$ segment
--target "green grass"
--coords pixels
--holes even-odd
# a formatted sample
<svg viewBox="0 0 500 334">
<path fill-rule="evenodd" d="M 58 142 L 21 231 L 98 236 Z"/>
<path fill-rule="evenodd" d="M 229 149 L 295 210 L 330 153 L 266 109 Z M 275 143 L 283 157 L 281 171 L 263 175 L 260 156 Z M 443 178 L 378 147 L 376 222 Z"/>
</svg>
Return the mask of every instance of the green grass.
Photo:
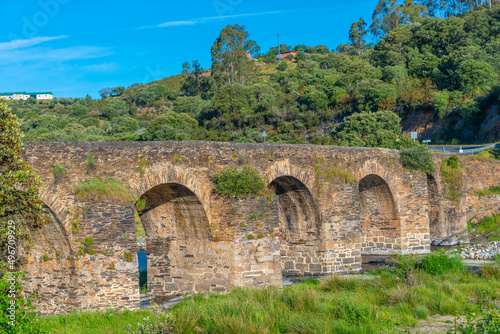
<svg viewBox="0 0 500 334">
<path fill-rule="evenodd" d="M 474 227 L 476 233 L 486 235 L 484 234 L 489 234 L 488 239 L 489 241 L 493 241 L 500 240 L 500 214 L 495 215 L 484 219 L 477 225 Z"/>
<path fill-rule="evenodd" d="M 494 186 L 488 189 L 487 189 L 480 191 L 476 191 L 476 194 L 483 195 L 500 195 L 500 185 L 498 186 Z"/>
<path fill-rule="evenodd" d="M 473 155 L 467 156 L 467 158 L 475 160 L 500 160 L 500 154 L 499 149 L 490 149 Z"/>
<path fill-rule="evenodd" d="M 42 328 L 46 329 L 46 332 L 52 334 L 97 334 L 101 333 L 112 334 L 128 334 L 137 329 L 137 324 L 150 315 L 151 311 L 141 310 L 132 312 L 127 310 L 120 312 L 109 310 L 105 312 L 75 312 L 63 315 L 43 317 L 39 318 Z M 129 323 L 132 327 L 132 331 L 127 330 L 126 327 Z"/>
<path fill-rule="evenodd" d="M 106 179 L 94 178 L 81 183 L 76 187 L 75 191 L 75 195 L 79 201 L 83 201 L 87 200 L 91 197 L 100 200 L 106 199 L 116 201 L 132 201 L 133 199 L 131 194 L 125 185 L 118 181 L 111 179 Z"/>
<path fill-rule="evenodd" d="M 321 279 L 310 279 L 283 289 L 273 287 L 263 288 L 237 288 L 226 294 L 202 293 L 187 298 L 172 309 L 176 333 L 322 333 L 399 333 L 406 328 L 417 327 L 420 320 L 436 315 L 460 315 L 477 312 L 483 307 L 496 304 L 500 301 L 500 272 L 498 268 L 491 267 L 481 275 L 462 270 L 460 260 L 452 259 L 453 265 L 439 253 L 416 261 L 412 259 L 403 261 L 409 268 L 420 267 L 412 270 L 394 272 L 382 270 L 366 279 L 338 276 Z M 40 319 L 43 325 L 49 325 L 53 333 L 123 333 L 119 322 L 107 313 L 99 314 L 88 312 Z M 119 313 L 124 323 L 135 324 L 147 315 L 146 311 Z M 446 270 L 434 270 L 445 266 Z"/>
<path fill-rule="evenodd" d="M 401 327 L 414 327 L 420 320 L 436 314 L 455 315 L 475 311 L 485 300 L 497 301 L 500 297 L 500 282 L 490 276 L 484 277 L 461 271 L 434 275 L 418 269 L 413 272 L 413 283 L 387 272 L 382 272 L 372 280 L 360 280 L 343 277 L 331 277 L 318 284 L 311 281 L 292 286 L 282 290 L 276 288 L 254 289 L 237 289 L 230 293 L 222 295 L 202 294 L 189 298 L 175 307 L 172 312 L 176 321 L 176 327 L 179 333 L 198 333 L 196 328 L 200 328 L 206 333 L 399 333 Z"/>
<path fill-rule="evenodd" d="M 135 230 L 136 236 L 145 236 L 145 232 L 144 227 L 142 223 L 141 219 L 137 211 L 134 211 L 134 216 Z"/>
</svg>

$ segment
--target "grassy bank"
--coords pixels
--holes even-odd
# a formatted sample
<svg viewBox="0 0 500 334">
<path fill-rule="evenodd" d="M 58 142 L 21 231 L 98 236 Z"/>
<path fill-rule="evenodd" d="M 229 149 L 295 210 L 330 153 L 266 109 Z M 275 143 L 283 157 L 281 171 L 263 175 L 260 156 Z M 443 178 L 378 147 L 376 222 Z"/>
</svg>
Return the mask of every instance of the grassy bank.
<svg viewBox="0 0 500 334">
<path fill-rule="evenodd" d="M 138 323 L 145 321 L 142 319 L 149 317 L 151 312 L 147 310 L 134 311 L 134 312 L 126 310 L 122 311 L 107 310 L 106 312 L 76 312 L 63 315 L 41 317 L 39 320 L 46 333 L 57 334 L 121 334 L 125 333 L 130 334 L 138 329 Z"/>
<path fill-rule="evenodd" d="M 500 282 L 494 277 L 499 277 L 497 268 L 479 275 L 464 271 L 459 259 L 448 261 L 441 255 L 432 255 L 421 261 L 409 258 L 403 259 L 401 267 L 394 272 L 383 271 L 368 275 L 363 279 L 335 276 L 321 280 L 311 279 L 285 289 L 269 288 L 260 289 L 248 288 L 239 288 L 227 294 L 201 294 L 188 298 L 173 308 L 174 328 L 177 333 L 362 333 L 399 333 L 406 328 L 418 327 L 419 322 L 433 315 L 460 315 L 476 313 L 488 305 L 497 303 L 500 298 Z M 114 315 L 109 312 L 105 314 L 87 313 L 78 313 L 41 319 L 42 323 L 51 329 L 50 333 L 128 333 Z M 128 312 L 119 313 L 123 322 L 135 325 L 147 315 L 148 311 Z"/>
<path fill-rule="evenodd" d="M 474 235 L 478 235 L 481 237 L 475 237 L 473 241 L 496 241 L 500 240 L 500 214 L 484 218 L 481 222 L 473 227 Z"/>
</svg>

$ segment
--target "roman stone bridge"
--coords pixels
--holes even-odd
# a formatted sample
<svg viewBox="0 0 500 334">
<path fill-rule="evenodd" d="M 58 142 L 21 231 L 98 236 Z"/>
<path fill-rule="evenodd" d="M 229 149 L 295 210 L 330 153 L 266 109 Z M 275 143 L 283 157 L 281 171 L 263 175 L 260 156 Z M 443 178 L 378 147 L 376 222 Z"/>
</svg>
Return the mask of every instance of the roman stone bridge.
<svg viewBox="0 0 500 334">
<path fill-rule="evenodd" d="M 228 291 L 235 286 L 281 286 L 283 275 L 313 276 L 361 271 L 361 254 L 429 253 L 432 239 L 446 239 L 467 227 L 467 214 L 481 217 L 499 211 L 500 196 L 478 196 L 473 192 L 499 184 L 500 165 L 497 161 L 462 158 L 464 168 L 462 196 L 451 202 L 443 194 L 446 188 L 440 172 L 430 175 L 405 169 L 399 164 L 399 151 L 374 148 L 354 148 L 301 145 L 281 145 L 192 142 L 29 142 L 25 146 L 24 158 L 37 170 L 44 184 L 41 194 L 52 221 L 35 235 L 36 245 L 25 267 L 29 278 L 27 292 L 36 292 L 38 311 L 45 313 L 65 312 L 75 308 L 87 309 L 122 306 L 135 309 L 139 303 L 139 278 L 137 258 L 136 227 L 142 224 L 145 230 L 148 262 L 148 292 L 166 298 L 201 291 Z M 252 165 L 268 185 L 259 197 L 239 199 L 225 197 L 217 194 L 211 180 L 214 174 L 228 167 L 240 168 L 248 164 Z M 79 200 L 74 192 L 78 185 L 92 179 L 113 179 L 128 188 L 113 200 L 94 197 Z M 64 165 L 64 173 L 54 173 L 55 165 Z M 444 156 L 436 154 L 435 159 L 438 170 Z M 88 162 L 93 156 L 94 164 Z"/>
</svg>

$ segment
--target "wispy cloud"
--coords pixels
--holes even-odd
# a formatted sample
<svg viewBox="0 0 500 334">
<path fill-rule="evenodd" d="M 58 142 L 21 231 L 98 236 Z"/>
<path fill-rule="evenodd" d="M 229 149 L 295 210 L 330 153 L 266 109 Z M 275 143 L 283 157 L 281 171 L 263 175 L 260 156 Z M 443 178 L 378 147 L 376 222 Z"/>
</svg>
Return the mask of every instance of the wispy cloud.
<svg viewBox="0 0 500 334">
<path fill-rule="evenodd" d="M 189 20 L 185 21 L 173 21 L 165 22 L 156 26 L 157 27 L 164 27 L 179 26 L 190 25 L 194 25 L 198 23 L 201 23 L 197 20 Z"/>
<path fill-rule="evenodd" d="M 181 26 L 194 25 L 208 22 L 216 20 L 231 18 L 237 18 L 241 17 L 258 16 L 276 14 L 283 13 L 283 11 L 267 11 L 265 12 L 250 13 L 244 14 L 240 14 L 220 16 L 208 17 L 196 18 L 187 20 L 175 21 L 169 21 L 153 26 L 146 26 L 141 29 L 161 28 L 177 26 Z"/>
<path fill-rule="evenodd" d="M 63 35 L 59 36 L 47 37 L 35 37 L 28 39 L 21 39 L 13 40 L 9 42 L 6 42 L 0 43 L 0 51 L 16 50 L 17 49 L 25 48 L 37 45 L 44 42 L 61 39 L 67 38 L 69 36 Z"/>
<path fill-rule="evenodd" d="M 119 65 L 115 62 L 108 62 L 106 63 L 105 63 L 89 65 L 81 67 L 81 70 L 85 71 L 101 73 L 114 73 L 119 69 Z"/>
<path fill-rule="evenodd" d="M 16 63 L 33 62 L 64 62 L 76 60 L 99 58 L 110 55 L 112 54 L 109 48 L 86 46 L 73 46 L 75 47 L 70 47 L 58 49 L 54 49 L 42 47 L 38 47 L 27 50 L 0 50 L 0 61 L 3 65 Z"/>
</svg>

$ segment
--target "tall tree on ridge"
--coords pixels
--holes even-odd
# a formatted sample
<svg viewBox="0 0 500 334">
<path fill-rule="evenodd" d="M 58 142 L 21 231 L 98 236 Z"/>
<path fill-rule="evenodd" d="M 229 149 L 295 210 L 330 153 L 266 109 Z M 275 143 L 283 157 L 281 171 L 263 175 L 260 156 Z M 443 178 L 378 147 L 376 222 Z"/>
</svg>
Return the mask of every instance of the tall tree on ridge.
<svg viewBox="0 0 500 334">
<path fill-rule="evenodd" d="M 251 54 L 258 52 L 260 48 L 255 41 L 248 39 L 249 35 L 244 26 L 236 24 L 233 26 L 229 25 L 222 30 L 219 36 L 214 43 L 211 50 L 212 62 L 212 74 L 219 84 L 228 84 L 232 86 L 237 84 L 242 85 L 249 81 L 253 75 L 255 63 L 247 57 L 247 52 Z"/>
<path fill-rule="evenodd" d="M 362 17 L 358 22 L 354 22 L 351 26 L 350 30 L 349 31 L 349 38 L 352 44 L 352 45 L 356 50 L 359 56 L 362 53 L 366 46 L 365 39 L 367 34 L 367 30 L 365 29 L 367 25 L 364 21 Z"/>
</svg>

